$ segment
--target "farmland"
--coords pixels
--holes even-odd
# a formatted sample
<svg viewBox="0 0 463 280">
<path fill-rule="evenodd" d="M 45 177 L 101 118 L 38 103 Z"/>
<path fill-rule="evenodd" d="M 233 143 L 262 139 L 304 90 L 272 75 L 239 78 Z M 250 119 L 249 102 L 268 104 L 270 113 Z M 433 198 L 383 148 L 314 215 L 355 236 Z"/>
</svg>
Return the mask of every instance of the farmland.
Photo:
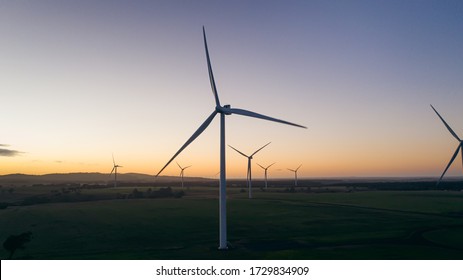
<svg viewBox="0 0 463 280">
<path fill-rule="evenodd" d="M 459 191 L 433 190 L 377 190 L 346 187 L 304 188 L 291 189 L 275 186 L 266 191 L 256 188 L 254 192 L 255 199 L 249 200 L 239 181 L 228 188 L 228 238 L 231 248 L 226 251 L 218 251 L 218 189 L 213 186 L 196 186 L 183 190 L 182 196 L 148 197 L 147 193 L 154 193 L 163 187 L 137 186 L 137 192 L 143 194 L 136 197 L 132 196 L 134 187 L 84 189 L 59 195 L 61 200 L 50 200 L 39 203 L 20 204 L 25 200 L 45 194 L 56 196 L 57 190 L 50 186 L 34 187 L 18 187 L 11 193 L 2 193 L 2 201 L 10 204 L 0 212 L 0 239 L 2 243 L 9 235 L 32 231 L 33 239 L 13 255 L 18 259 L 463 259 L 463 193 Z M 5 260 L 9 253 L 2 247 L 0 257 Z M 174 193 L 182 191 L 174 184 L 170 191 Z"/>
</svg>

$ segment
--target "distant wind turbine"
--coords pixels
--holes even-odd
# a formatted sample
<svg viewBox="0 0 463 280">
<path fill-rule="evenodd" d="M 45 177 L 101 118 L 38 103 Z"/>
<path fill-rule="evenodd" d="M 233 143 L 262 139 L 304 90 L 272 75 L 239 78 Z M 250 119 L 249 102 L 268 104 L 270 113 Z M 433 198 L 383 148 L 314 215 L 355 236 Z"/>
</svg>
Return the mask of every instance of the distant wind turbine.
<svg viewBox="0 0 463 280">
<path fill-rule="evenodd" d="M 114 171 L 114 187 L 117 187 L 117 168 L 122 167 L 124 166 L 117 165 L 115 162 L 114 157 L 112 154 L 113 164 L 113 168 L 110 174 L 110 177 Z"/>
<path fill-rule="evenodd" d="M 231 148 L 248 159 L 247 177 L 248 195 L 249 199 L 253 198 L 252 197 L 252 173 L 251 168 L 252 164 L 251 163 L 253 156 L 265 147 L 271 143 L 270 141 L 269 143 L 268 143 L 257 150 L 252 154 L 249 156 L 243 153 L 230 145 L 228 146 Z"/>
<path fill-rule="evenodd" d="M 294 169 L 289 169 L 288 167 L 288 170 L 294 172 L 295 176 L 295 185 L 297 188 L 297 182 L 298 178 L 297 177 L 297 173 L 298 169 L 303 165 L 301 164 L 298 168 Z"/>
<path fill-rule="evenodd" d="M 191 165 L 186 167 L 183 167 L 183 168 L 177 163 L 178 166 L 181 170 L 180 174 L 182 186 L 182 190 L 184 187 L 184 170 L 190 167 L 191 167 Z"/>
<path fill-rule="evenodd" d="M 271 164 L 266 167 L 263 166 L 258 163 L 256 164 L 259 166 L 264 170 L 265 180 L 265 189 L 267 189 L 267 172 L 270 167 L 275 164 L 275 162 Z"/>
<path fill-rule="evenodd" d="M 205 30 L 203 26 L 203 36 L 208 69 L 209 77 L 212 90 L 216 105 L 214 110 L 211 114 L 186 142 L 183 145 L 157 174 L 157 176 L 169 165 L 171 161 L 191 143 L 207 128 L 217 114 L 220 114 L 220 172 L 219 205 L 219 249 L 228 249 L 227 244 L 226 211 L 226 175 L 225 152 L 225 116 L 228 115 L 235 114 L 267 120 L 304 128 L 306 127 L 282 120 L 270 117 L 245 110 L 231 107 L 230 105 L 226 105 L 222 106 L 219 101 L 219 98 L 212 70 L 207 44 Z"/>
<path fill-rule="evenodd" d="M 456 138 L 459 142 L 459 144 L 455 152 L 450 161 L 446 167 L 444 171 L 440 177 L 436 185 L 436 187 L 439 185 L 443 177 L 453 162 L 457 156 L 460 150 L 461 150 L 462 154 L 462 164 L 463 162 L 463 140 L 461 140 L 458 136 L 446 122 L 432 105 L 431 106 L 431 107 L 441 120 L 447 128 L 454 138 Z"/>
</svg>

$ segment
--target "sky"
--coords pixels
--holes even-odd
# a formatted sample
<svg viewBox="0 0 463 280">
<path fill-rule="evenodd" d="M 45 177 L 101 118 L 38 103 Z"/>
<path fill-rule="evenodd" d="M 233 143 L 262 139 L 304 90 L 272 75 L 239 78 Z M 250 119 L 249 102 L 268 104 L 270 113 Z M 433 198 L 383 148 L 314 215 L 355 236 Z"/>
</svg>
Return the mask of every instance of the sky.
<svg viewBox="0 0 463 280">
<path fill-rule="evenodd" d="M 463 138 L 463 54 L 463 1 L 457 1 L 174 1 L 148 1 L 0 0 L 0 174 L 22 173 L 35 174 L 79 172 L 111 172 L 113 153 L 122 173 L 136 172 L 155 175 L 213 111 L 215 104 L 209 81 L 202 31 L 205 26 L 212 66 L 221 103 L 305 125 L 305 129 L 234 115 L 226 117 L 226 142 L 245 153 L 251 153 L 268 142 L 273 142 L 253 158 L 253 177 L 263 177 L 263 170 L 255 164 L 267 165 L 276 162 L 269 170 L 269 178 L 290 177 L 294 174 L 286 169 L 302 165 L 298 175 L 303 178 L 366 176 L 440 176 L 458 145 L 429 105 L 433 105 L 459 135 Z M 191 165 L 184 176 L 214 177 L 219 170 L 219 117 L 215 118 L 207 130 L 179 155 L 175 161 L 184 166 Z M 237 178 L 246 177 L 247 159 L 227 147 L 227 176 Z M 448 171 L 447 175 L 462 175 L 462 161 L 459 157 Z M 161 175 L 178 175 L 180 171 L 174 161 Z"/>
</svg>

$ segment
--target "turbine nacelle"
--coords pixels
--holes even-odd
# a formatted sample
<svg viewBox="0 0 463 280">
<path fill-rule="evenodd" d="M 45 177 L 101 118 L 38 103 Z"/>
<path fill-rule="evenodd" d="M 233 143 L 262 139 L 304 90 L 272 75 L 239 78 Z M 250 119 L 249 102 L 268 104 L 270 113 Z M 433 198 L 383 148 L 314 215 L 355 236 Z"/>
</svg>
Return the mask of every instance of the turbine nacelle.
<svg viewBox="0 0 463 280">
<path fill-rule="evenodd" d="M 226 115 L 231 115 L 232 113 L 231 106 L 229 105 L 226 105 L 222 106 L 216 106 L 216 112 L 218 113 L 222 113 Z"/>
</svg>

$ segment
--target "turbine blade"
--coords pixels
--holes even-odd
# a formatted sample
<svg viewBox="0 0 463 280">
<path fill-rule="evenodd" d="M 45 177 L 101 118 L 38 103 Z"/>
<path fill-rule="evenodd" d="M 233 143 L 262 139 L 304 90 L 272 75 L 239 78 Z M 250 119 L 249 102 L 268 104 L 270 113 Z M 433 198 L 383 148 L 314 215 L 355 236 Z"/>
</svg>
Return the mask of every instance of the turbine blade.
<svg viewBox="0 0 463 280">
<path fill-rule="evenodd" d="M 270 141 L 268 144 L 267 142 L 267 144 L 263 146 L 252 154 L 251 157 L 253 156 L 261 150 L 271 143 Z"/>
<path fill-rule="evenodd" d="M 228 146 L 233 149 L 237 152 L 244 156 L 244 157 L 248 158 L 248 156 L 235 148 L 233 146 L 229 145 Z"/>
<path fill-rule="evenodd" d="M 176 163 L 181 170 L 182 168 L 178 163 L 177 161 Z"/>
<path fill-rule="evenodd" d="M 115 167 L 113 167 L 113 169 L 111 171 L 109 176 L 111 176 L 115 169 Z"/>
<path fill-rule="evenodd" d="M 263 167 L 263 166 L 258 163 L 256 163 L 257 165 L 261 167 L 261 168 L 265 170 L 266 168 Z"/>
<path fill-rule="evenodd" d="M 302 164 L 294 171 L 297 172 L 298 170 L 302 165 Z"/>
<path fill-rule="evenodd" d="M 439 185 L 443 177 L 451 165 L 458 154 L 459 151 L 462 146 L 462 144 L 460 143 L 450 161 L 446 167 L 443 173 L 439 179 L 436 185 L 437 186 Z"/>
<path fill-rule="evenodd" d="M 182 169 L 184 170 L 192 166 L 191 164 L 190 166 L 188 166 Z"/>
<path fill-rule="evenodd" d="M 208 70 L 211 86 L 215 99 L 216 103 L 217 104 L 215 105 L 220 107 L 220 104 L 218 95 L 216 87 L 214 78 L 211 64 L 209 55 L 207 43 L 205 29 L 203 25 L 203 33 L 205 49 L 206 54 L 207 58 Z"/>
<path fill-rule="evenodd" d="M 173 161 L 178 154 L 182 151 L 192 142 L 207 128 L 214 118 L 217 113 L 215 110 L 203 123 L 195 132 L 184 144 L 174 155 L 158 173 L 156 176 L 156 177 Z"/>
<path fill-rule="evenodd" d="M 295 170 L 287 168 L 289 171 L 296 172 Z"/>
<path fill-rule="evenodd" d="M 274 163 L 273 163 L 267 167 L 267 169 L 276 163 L 275 161 Z"/>
<path fill-rule="evenodd" d="M 234 108 L 230 108 L 229 110 L 232 114 L 236 114 L 246 116 L 263 119 L 265 120 L 277 122 L 285 124 L 303 128 L 307 128 L 307 127 L 293 123 L 286 121 L 274 118 L 260 114 L 246 110 L 242 109 Z"/>
<path fill-rule="evenodd" d="M 460 144 L 461 151 L 462 163 L 462 167 L 463 165 L 463 144 Z"/>
<path fill-rule="evenodd" d="M 452 129 L 441 116 L 437 111 L 432 105 L 430 105 L 435 112 L 447 128 L 452 135 L 459 141 L 461 141 L 460 139 L 457 135 Z"/>
</svg>

